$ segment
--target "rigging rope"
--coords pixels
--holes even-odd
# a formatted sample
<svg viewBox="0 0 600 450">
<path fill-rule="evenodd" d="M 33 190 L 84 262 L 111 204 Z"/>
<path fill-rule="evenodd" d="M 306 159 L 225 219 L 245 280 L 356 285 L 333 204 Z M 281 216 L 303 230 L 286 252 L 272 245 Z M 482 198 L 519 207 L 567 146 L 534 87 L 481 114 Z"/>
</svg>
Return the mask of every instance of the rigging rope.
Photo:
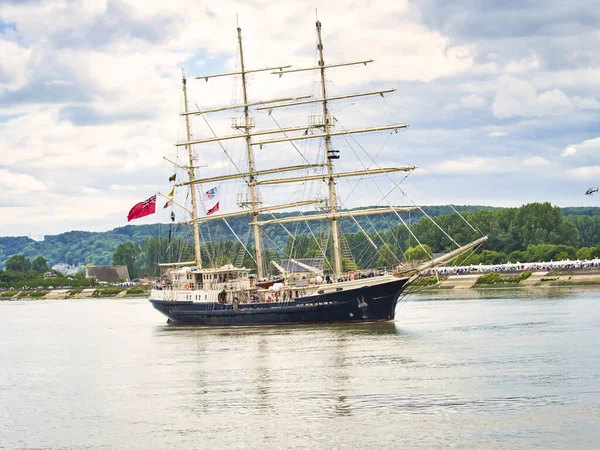
<svg viewBox="0 0 600 450">
<path fill-rule="evenodd" d="M 388 204 L 394 211 L 394 212 L 403 225 L 404 225 L 409 232 L 418 243 L 421 248 L 427 253 L 430 258 L 433 258 L 433 255 L 429 255 L 429 253 L 423 245 L 412 231 L 407 225 L 403 218 L 399 214 L 389 200 L 384 196 L 384 197 Z M 366 170 L 366 167 L 362 161 L 358 156 L 352 147 L 353 146 L 349 146 L 355 155 L 357 159 L 363 166 Z M 383 192 L 379 186 L 375 181 L 374 184 L 383 196 Z M 401 192 L 406 195 L 402 189 L 392 180 L 392 181 Z M 355 141 L 358 146 L 366 153 L 366 151 Z"/>
<path fill-rule="evenodd" d="M 238 236 L 224 217 L 223 219 L 224 223 L 226 224 L 229 229 L 234 235 L 238 241 L 242 246 L 246 252 L 254 262 L 257 265 L 257 261 Z"/>
<path fill-rule="evenodd" d="M 465 219 L 465 217 L 450 204 L 450 208 L 474 231 L 483 237 L 484 235 L 478 227 L 475 227 Z M 440 178 L 434 176 L 434 178 L 442 187 L 443 191 L 447 192 L 448 190 Z M 408 141 L 404 135 L 401 135 L 410 149 L 416 154 L 417 153 L 413 146 Z M 372 79 L 368 65 L 365 65 L 365 69 L 369 76 L 374 90 L 376 87 L 372 80 Z M 386 97 L 382 95 L 383 101 L 389 110 L 391 108 Z M 388 113 L 384 109 L 384 114 L 390 119 L 389 122 L 393 122 L 392 118 L 390 118 Z M 420 177 L 427 181 L 422 172 L 418 172 Z M 356 108 L 361 114 L 360 109 Z M 411 198 L 407 196 L 409 199 Z M 455 244 L 457 243 L 453 241 Z"/>
<path fill-rule="evenodd" d="M 450 208 L 474 231 L 482 236 L 485 236 L 478 227 L 476 227 L 466 220 L 466 219 L 460 212 L 456 210 L 452 204 L 449 204 Z M 438 177 L 434 176 L 433 178 L 439 183 L 443 191 L 447 192 L 448 190 L 442 180 Z M 404 135 L 401 137 L 404 139 L 405 143 L 414 153 L 418 155 L 418 153 Z M 428 181 L 422 173 L 419 173 L 419 175 L 423 180 Z"/>
<path fill-rule="evenodd" d="M 400 189 L 401 192 L 435 225 L 447 238 L 457 246 L 460 247 L 460 245 L 443 230 L 433 219 L 402 190 Z M 482 236 L 484 234 L 478 229 L 477 229 L 471 224 L 455 209 L 453 205 L 450 205 L 451 209 L 474 231 Z M 361 148 L 371 159 L 379 167 L 380 167 L 375 161 L 375 159 L 368 154 L 356 140 L 351 134 L 350 136 Z M 368 122 L 366 118 L 359 108 L 355 109 L 360 113 L 364 120 Z M 389 107 L 386 97 L 382 95 L 385 104 Z M 390 175 L 386 174 L 392 183 L 396 184 Z M 441 180 L 437 179 L 444 189 L 446 189 Z M 382 147 L 376 156 L 380 153 L 383 148 Z M 414 153 L 414 148 L 410 147 L 413 151 Z M 387 144 L 388 138 L 384 145 Z M 422 173 L 418 174 L 423 177 Z M 354 101 L 351 105 L 355 105 Z M 367 73 L 369 72 L 367 66 Z M 369 167 L 364 167 L 367 169 Z"/>
<path fill-rule="evenodd" d="M 405 191 L 397 184 L 389 174 L 385 173 L 387 177 L 400 191 L 405 196 L 409 199 L 411 203 L 419 209 L 440 231 L 451 241 L 458 247 L 461 246 L 444 230 L 424 211 L 420 205 L 413 201 L 411 197 L 407 195 Z M 356 140 L 352 135 L 345 135 L 350 137 L 367 156 L 376 164 L 378 168 L 382 168 L 381 167 Z M 411 234 L 419 244 L 424 251 L 425 249 L 421 243 L 411 230 Z M 366 168 L 358 156 L 353 150 L 357 158 L 361 163 Z M 406 226 L 405 222 L 398 216 L 405 226 Z M 393 208 L 393 207 L 388 200 L 388 204 Z M 380 191 L 379 186 L 375 183 Z M 348 131 L 343 127 L 341 128 Z M 429 255 L 431 257 L 433 256 Z"/>
</svg>

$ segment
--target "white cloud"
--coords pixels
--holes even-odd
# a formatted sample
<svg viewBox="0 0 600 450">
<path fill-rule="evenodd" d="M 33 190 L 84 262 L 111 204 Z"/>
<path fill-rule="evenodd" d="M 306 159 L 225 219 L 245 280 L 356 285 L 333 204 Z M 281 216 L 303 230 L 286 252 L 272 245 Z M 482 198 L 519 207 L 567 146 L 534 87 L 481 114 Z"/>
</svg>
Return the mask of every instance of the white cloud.
<svg viewBox="0 0 600 450">
<path fill-rule="evenodd" d="M 486 103 L 485 99 L 478 95 L 472 94 L 465 97 L 462 97 L 460 101 L 461 101 L 461 105 L 466 108 L 478 108 L 483 107 Z"/>
<path fill-rule="evenodd" d="M 600 176 L 600 137 L 586 140 L 578 144 L 573 144 L 566 146 L 560 156 L 566 158 L 562 161 L 566 166 L 566 175 L 572 179 L 591 180 Z"/>
<path fill-rule="evenodd" d="M 130 185 L 111 184 L 113 185 L 108 186 L 111 191 L 121 192 L 125 191 L 138 190 L 138 186 Z"/>
<path fill-rule="evenodd" d="M 600 102 L 595 98 L 583 98 L 578 96 L 574 96 L 576 97 L 573 97 L 573 102 L 577 108 L 583 109 L 596 110 L 600 109 Z"/>
<path fill-rule="evenodd" d="M 90 195 L 99 195 L 103 193 L 104 192 L 98 189 L 85 186 L 84 185 L 81 189 L 81 191 L 83 194 Z"/>
<path fill-rule="evenodd" d="M 71 82 L 64 80 L 49 80 L 44 82 L 44 84 L 48 86 L 67 86 L 72 85 L 72 82 Z"/>
<path fill-rule="evenodd" d="M 540 68 L 540 62 L 536 56 L 530 56 L 532 57 L 523 58 L 517 61 L 512 60 L 506 64 L 505 71 L 511 73 L 520 73 L 527 72 Z"/>
<path fill-rule="evenodd" d="M 560 156 L 570 156 L 574 155 L 581 156 L 595 156 L 600 162 L 600 137 L 586 140 L 578 144 L 572 144 L 566 147 Z"/>
<path fill-rule="evenodd" d="M 5 90 L 14 90 L 25 86 L 28 80 L 27 71 L 27 66 L 32 53 L 31 49 L 24 48 L 13 42 L 7 41 L 2 39 L 2 35 L 0 33 L 0 55 L 2 55 L 0 62 L 0 91 Z"/>
<path fill-rule="evenodd" d="M 532 83 L 509 76 L 503 76 L 499 80 L 496 97 L 493 104 L 493 111 L 496 117 L 503 119 L 518 116 L 525 117 L 548 116 L 552 116 L 565 114 L 571 111 L 573 106 L 570 100 L 563 91 L 556 89 L 549 90 L 538 93 L 535 87 Z"/>
<path fill-rule="evenodd" d="M 482 96 L 474 94 L 470 94 L 461 98 L 459 103 L 451 103 L 444 106 L 445 111 L 453 111 L 461 108 L 472 109 L 476 109 L 485 106 L 486 100 Z"/>
<path fill-rule="evenodd" d="M 432 170 L 433 172 L 450 174 L 466 174 L 475 173 L 479 174 L 488 173 L 495 173 L 504 172 L 508 169 L 506 166 L 497 160 L 491 158 L 475 157 L 465 157 L 454 160 L 448 160 L 434 166 Z"/>
<path fill-rule="evenodd" d="M 536 156 L 534 157 L 526 158 L 524 159 L 522 164 L 525 166 L 536 167 L 541 166 L 545 166 L 549 164 L 549 161 L 545 158 L 540 156 Z"/>
<path fill-rule="evenodd" d="M 102 173 L 107 170 L 117 172 L 135 167 L 142 169 L 150 167 L 158 167 L 162 162 L 161 156 L 166 148 L 173 145 L 165 135 L 164 130 L 156 129 L 152 122 L 125 121 L 120 123 L 94 126 L 77 126 L 67 120 L 61 120 L 58 108 L 50 107 L 8 121 L 0 126 L 0 152 L 3 156 L 2 163 L 20 167 L 27 166 L 50 171 L 47 176 L 57 175 L 72 168 L 82 168 L 89 173 Z"/>
<path fill-rule="evenodd" d="M 501 131 L 493 131 L 495 132 L 490 132 L 489 131 L 488 136 L 493 137 L 503 137 L 508 135 L 508 133 Z"/>
<path fill-rule="evenodd" d="M 434 166 L 433 172 L 457 175 L 462 174 L 501 174 L 523 172 L 535 172 L 536 168 L 549 165 L 549 161 L 545 158 L 538 156 L 522 159 L 518 157 L 499 157 L 493 158 L 474 156 L 476 157 L 464 157 L 453 160 L 448 160 Z"/>
<path fill-rule="evenodd" d="M 9 197 L 13 194 L 25 194 L 33 192 L 43 191 L 47 190 L 47 186 L 43 183 L 29 175 L 20 173 L 13 173 L 5 169 L 0 169 L 0 189 L 4 195 Z"/>
<path fill-rule="evenodd" d="M 598 79 L 600 79 L 600 67 L 596 66 L 582 68 L 576 67 L 575 68 L 567 67 L 561 67 L 551 72 L 538 73 L 531 77 L 531 81 L 540 89 L 546 90 L 558 87 L 559 89 L 584 88 L 587 92 L 591 91 L 598 86 Z"/>
<path fill-rule="evenodd" d="M 595 165 L 593 166 L 588 166 L 571 169 L 567 171 L 568 175 L 573 179 L 581 180 L 585 180 L 598 179 L 600 176 L 600 165 Z"/>
</svg>

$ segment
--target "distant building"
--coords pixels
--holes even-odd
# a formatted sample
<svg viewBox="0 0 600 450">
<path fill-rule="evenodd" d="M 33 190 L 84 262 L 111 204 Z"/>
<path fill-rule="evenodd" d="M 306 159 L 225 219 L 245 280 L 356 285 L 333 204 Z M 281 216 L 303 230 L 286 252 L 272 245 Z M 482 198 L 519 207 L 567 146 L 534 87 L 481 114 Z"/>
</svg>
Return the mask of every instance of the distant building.
<svg viewBox="0 0 600 450">
<path fill-rule="evenodd" d="M 57 271 L 66 275 L 74 275 L 79 272 L 83 272 L 84 266 L 82 265 L 70 265 L 63 263 L 59 263 L 52 266 L 52 269 Z"/>
<path fill-rule="evenodd" d="M 117 283 L 120 281 L 129 281 L 129 275 L 127 266 L 123 265 L 117 266 L 86 266 L 86 272 L 85 277 L 88 279 L 95 279 L 99 282 Z"/>
<path fill-rule="evenodd" d="M 51 272 L 45 272 L 43 275 L 43 279 L 48 279 L 57 278 L 57 275 L 55 273 Z"/>
</svg>

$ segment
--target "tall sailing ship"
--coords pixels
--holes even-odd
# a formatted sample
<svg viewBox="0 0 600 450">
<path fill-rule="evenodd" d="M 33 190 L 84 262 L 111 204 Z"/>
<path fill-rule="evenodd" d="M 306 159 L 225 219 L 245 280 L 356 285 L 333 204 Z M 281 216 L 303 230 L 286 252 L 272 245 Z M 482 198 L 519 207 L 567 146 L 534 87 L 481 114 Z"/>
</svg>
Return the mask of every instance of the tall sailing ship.
<svg viewBox="0 0 600 450">
<path fill-rule="evenodd" d="M 422 269 L 446 262 L 484 241 L 485 237 L 461 247 L 440 258 L 409 267 L 399 266 L 393 271 L 361 271 L 344 266 L 343 250 L 344 240 L 340 233 L 340 218 L 350 218 L 362 229 L 356 217 L 393 213 L 406 226 L 399 213 L 419 209 L 417 205 L 402 207 L 393 206 L 347 210 L 341 207 L 335 183 L 342 178 L 361 177 L 412 171 L 415 166 L 375 167 L 343 172 L 335 170 L 335 163 L 341 156 L 332 143 L 332 137 L 406 129 L 406 123 L 364 128 L 335 131 L 336 118 L 330 113 L 330 102 L 343 99 L 388 94 L 396 89 L 389 89 L 334 96 L 327 95 L 326 71 L 332 68 L 372 63 L 372 59 L 327 65 L 324 60 L 320 21 L 316 21 L 317 65 L 300 69 L 287 66 L 247 69 L 245 65 L 241 29 L 237 27 L 239 71 L 196 77 L 203 80 L 229 76 L 241 78 L 242 104 L 193 111 L 189 108 L 187 80 L 183 77 L 184 116 L 186 127 L 186 140 L 176 145 L 186 149 L 186 166 L 175 164 L 187 172 L 188 180 L 175 186 L 189 188 L 191 225 L 193 229 L 194 261 L 165 265 L 165 275 L 151 292 L 149 302 L 167 317 L 170 323 L 214 326 L 389 321 L 394 319 L 397 302 L 401 294 Z M 249 214 L 254 252 L 244 248 L 255 262 L 255 274 L 248 268 L 228 264 L 218 267 L 203 267 L 199 223 L 230 218 Z M 325 221 L 329 223 L 330 251 L 322 248 L 323 259 L 269 261 L 261 241 L 263 227 L 278 224 L 294 239 L 286 224 L 309 221 Z M 278 76 L 308 71 L 318 74 L 319 95 L 281 98 L 249 102 L 248 97 L 248 75 L 268 71 Z M 246 168 L 229 174 L 203 178 L 196 176 L 196 157 L 192 147 L 236 139 L 245 141 Z M 256 166 L 254 150 L 270 144 L 320 139 L 324 143 L 321 161 L 261 170 Z M 233 180 L 243 180 L 249 192 L 238 203 L 241 209 L 237 211 L 220 213 L 218 203 L 204 215 L 200 216 L 197 186 L 208 186 Z M 326 186 L 326 198 L 309 199 L 268 206 L 263 205 L 258 190 L 260 186 L 292 184 L 318 182 Z M 293 107 L 298 105 L 320 105 L 321 113 L 311 116 L 308 124 L 255 131 L 254 111 L 266 111 L 270 115 L 276 109 Z M 235 134 L 214 136 L 197 139 L 192 137 L 190 118 L 228 110 L 242 111 L 242 115 L 232 118 Z M 302 207 L 314 204 L 321 213 L 264 219 L 265 215 L 277 210 Z M 301 172 L 302 176 L 281 176 L 290 172 Z M 377 245 L 367 236 L 372 246 Z M 327 258 L 327 267 L 322 263 Z"/>
</svg>

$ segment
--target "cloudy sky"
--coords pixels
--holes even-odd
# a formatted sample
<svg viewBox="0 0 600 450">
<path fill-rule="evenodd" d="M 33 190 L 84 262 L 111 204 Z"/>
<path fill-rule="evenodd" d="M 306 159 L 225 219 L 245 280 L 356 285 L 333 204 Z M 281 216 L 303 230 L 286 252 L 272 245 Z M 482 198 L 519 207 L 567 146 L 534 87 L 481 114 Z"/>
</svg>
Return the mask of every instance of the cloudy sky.
<svg viewBox="0 0 600 450">
<path fill-rule="evenodd" d="M 346 128 L 392 123 L 410 123 L 407 131 L 363 141 L 382 166 L 413 164 L 419 167 L 401 186 L 420 204 L 468 204 L 515 206 L 534 201 L 548 201 L 560 206 L 599 205 L 600 196 L 583 196 L 585 189 L 600 184 L 600 13 L 597 1 L 477 1 L 452 2 L 432 0 L 380 2 L 320 1 L 318 15 L 322 22 L 326 64 L 374 58 L 372 65 L 330 70 L 329 95 L 395 87 L 397 91 L 383 99 L 347 100 L 331 107 Z M 315 6 L 313 2 L 149 0 L 0 0 L 0 236 L 24 235 L 36 238 L 71 230 L 101 231 L 124 225 L 129 208 L 158 191 L 168 193 L 172 167 L 161 157 L 178 158 L 174 143 L 183 140 L 181 69 L 190 77 L 238 69 L 236 14 L 244 35 L 244 53 L 247 69 L 290 64 L 305 68 L 315 63 Z M 267 72 L 250 76 L 250 101 L 293 95 L 317 94 L 314 74 L 278 77 Z M 239 103 L 239 82 L 233 79 L 189 80 L 192 107 L 204 108 Z M 308 144 L 298 150 L 267 146 L 258 151 L 262 167 L 301 163 L 296 151 L 308 151 Z M 308 109 L 278 114 L 257 113 L 257 123 L 274 129 L 274 121 L 307 123 Z M 204 175 L 224 171 L 222 148 L 213 147 L 198 158 Z M 359 200 L 373 204 L 382 200 L 356 184 L 343 200 L 350 208 Z M 226 134 L 231 113 L 214 117 L 214 130 Z M 195 138 L 212 135 L 201 119 L 194 119 Z M 166 209 L 158 214 L 132 223 L 147 223 L 166 219 Z M 225 203 L 233 203 L 234 188 L 225 188 Z M 352 168 L 348 152 L 340 159 L 340 167 Z M 233 144 L 225 149 L 234 157 L 244 153 Z M 283 191 L 265 190 L 262 194 L 276 200 Z"/>
</svg>

